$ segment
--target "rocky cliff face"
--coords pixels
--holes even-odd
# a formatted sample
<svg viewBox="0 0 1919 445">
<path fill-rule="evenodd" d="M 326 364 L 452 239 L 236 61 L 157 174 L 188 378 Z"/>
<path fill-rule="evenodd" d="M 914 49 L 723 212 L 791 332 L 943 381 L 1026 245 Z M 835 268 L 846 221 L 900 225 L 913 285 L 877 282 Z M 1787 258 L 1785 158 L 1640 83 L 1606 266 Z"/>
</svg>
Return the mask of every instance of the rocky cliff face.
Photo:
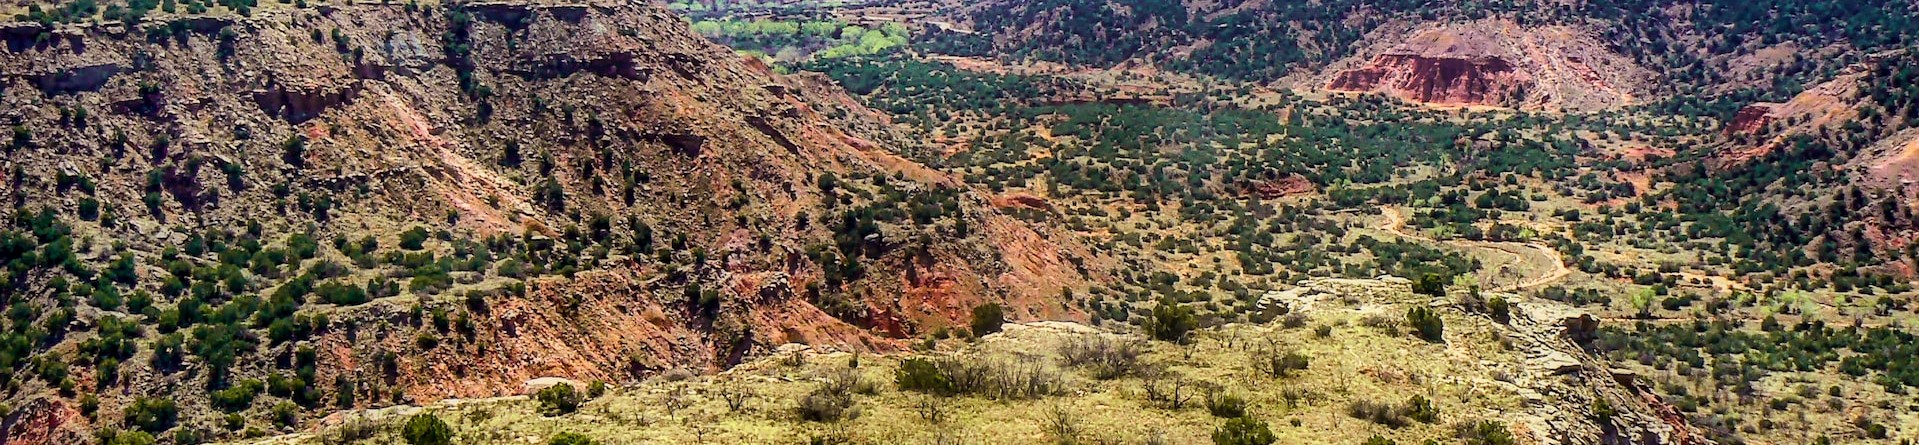
<svg viewBox="0 0 1919 445">
<path fill-rule="evenodd" d="M 959 323 L 977 303 L 1005 302 L 1011 317 L 1079 317 L 1069 305 L 1050 300 L 1103 267 L 1061 232 L 1006 217 L 959 181 L 893 154 L 907 142 L 877 115 L 818 79 L 784 76 L 693 35 L 681 17 L 644 4 L 556 5 L 485 3 L 416 7 L 397 4 L 259 8 L 251 17 L 159 16 L 142 23 L 52 27 L 7 23 L 0 67 L 0 121 L 16 129 L 0 190 L 21 209 L 50 209 L 89 242 L 78 249 L 84 263 L 133 257 L 138 279 L 119 290 L 160 295 L 151 311 L 81 305 L 65 339 L 40 350 L 74 364 L 78 381 L 102 381 L 100 412 L 116 412 L 137 396 L 169 397 L 181 405 L 180 427 L 214 432 L 205 361 L 191 353 L 179 370 L 148 367 L 158 318 L 184 298 L 165 284 L 197 266 L 212 269 L 228 259 L 204 250 L 210 241 L 282 250 L 296 234 L 320 241 L 313 257 L 238 269 L 233 289 L 213 288 L 195 302 L 211 310 L 255 296 L 262 301 L 293 294 L 297 312 L 261 311 L 257 323 L 240 323 L 242 344 L 229 381 L 291 373 L 290 354 L 311 348 L 321 357 L 304 382 L 355 407 L 509 393 L 534 376 L 624 381 L 672 369 L 721 367 L 785 342 L 829 343 L 852 349 L 894 350 L 903 338 Z M 138 351 L 113 376 L 94 375 L 89 358 L 72 352 L 109 315 L 141 323 Z M 335 304 L 283 287 L 309 272 L 323 283 L 398 282 L 368 304 Z M 8 301 L 58 307 L 48 288 L 60 271 L 36 269 L 5 294 Z M 12 431 L 56 417 L 86 389 L 50 397 L 50 409 L 17 412 L 7 420 L 12 441 L 41 437 Z M 54 392 L 55 382 L 34 380 L 6 397 L 12 404 Z M 381 247 L 362 261 L 347 252 L 365 236 Z M 402 248 L 402 232 L 423 228 L 424 248 Z M 290 339 L 268 325 L 276 318 L 301 326 Z M 271 403 L 259 402 L 244 413 L 263 414 Z"/>
<path fill-rule="evenodd" d="M 1567 26 L 1529 27 L 1498 19 L 1464 23 L 1429 24 L 1411 28 L 1387 27 L 1366 39 L 1376 44 L 1328 68 L 1318 81 L 1325 89 L 1349 92 L 1380 92 L 1414 102 L 1452 106 L 1492 106 L 1539 110 L 1594 110 L 1636 103 L 1651 73 L 1622 56 L 1607 51 L 1590 32 Z"/>
<path fill-rule="evenodd" d="M 1499 105 L 1509 103 L 1523 93 L 1524 88 L 1531 86 L 1530 79 L 1519 76 L 1508 62 L 1497 57 L 1464 58 L 1454 57 L 1429 58 L 1415 53 L 1381 54 L 1365 67 L 1338 73 L 1327 88 L 1344 91 L 1387 91 L 1411 101 L 1448 105 Z"/>
<path fill-rule="evenodd" d="M 1737 135 L 1756 134 L 1764 131 L 1775 119 L 1772 113 L 1780 105 L 1771 103 L 1755 103 L 1746 106 L 1737 111 L 1732 119 L 1725 125 L 1724 134 L 1730 136 Z"/>
</svg>

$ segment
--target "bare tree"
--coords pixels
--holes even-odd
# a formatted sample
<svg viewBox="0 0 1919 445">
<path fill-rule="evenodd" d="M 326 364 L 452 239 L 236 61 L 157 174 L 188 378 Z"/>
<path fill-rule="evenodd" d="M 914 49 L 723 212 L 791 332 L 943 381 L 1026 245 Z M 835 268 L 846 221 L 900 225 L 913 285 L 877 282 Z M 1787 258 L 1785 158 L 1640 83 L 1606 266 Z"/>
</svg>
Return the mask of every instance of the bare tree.
<svg viewBox="0 0 1919 445">
<path fill-rule="evenodd" d="M 720 390 L 720 396 L 726 403 L 730 412 L 738 412 L 745 407 L 746 402 L 757 395 L 755 391 L 750 386 L 734 381 L 722 386 Z"/>
<path fill-rule="evenodd" d="M 925 395 L 916 400 L 916 408 L 921 418 L 931 424 L 938 425 L 944 423 L 950 414 L 945 400 L 941 397 L 934 395 Z"/>
<path fill-rule="evenodd" d="M 1192 398 L 1191 382 L 1175 372 L 1167 371 L 1163 372 L 1154 372 L 1142 377 L 1143 386 L 1148 400 L 1167 408 L 1175 410 L 1182 409 L 1187 402 Z"/>
<path fill-rule="evenodd" d="M 1047 413 L 1042 426 L 1047 432 L 1055 437 L 1057 444 L 1075 444 L 1079 443 L 1080 427 L 1077 418 L 1062 405 L 1054 405 Z"/>
</svg>

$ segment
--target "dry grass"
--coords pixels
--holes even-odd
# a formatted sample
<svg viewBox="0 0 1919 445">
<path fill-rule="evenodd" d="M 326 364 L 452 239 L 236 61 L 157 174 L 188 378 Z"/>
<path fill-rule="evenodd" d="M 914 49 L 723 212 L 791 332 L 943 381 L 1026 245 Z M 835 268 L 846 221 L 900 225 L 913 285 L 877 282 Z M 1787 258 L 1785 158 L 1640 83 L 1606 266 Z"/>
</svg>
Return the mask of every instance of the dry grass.
<svg viewBox="0 0 1919 445">
<path fill-rule="evenodd" d="M 1246 413 L 1270 423 L 1283 443 L 1355 443 L 1376 433 L 1408 444 L 1450 435 L 1443 425 L 1485 417 L 1504 418 L 1522 411 L 1519 398 L 1506 386 L 1493 381 L 1488 363 L 1513 363 L 1520 359 L 1482 342 L 1427 343 L 1407 336 L 1388 336 L 1371 329 L 1344 329 L 1326 338 L 1307 330 L 1237 324 L 1202 332 L 1195 344 L 1182 346 L 1098 333 L 1079 325 L 1046 323 L 1008 326 L 1007 331 L 961 348 L 952 359 L 987 364 L 1043 365 L 1062 371 L 1059 394 L 1032 399 L 973 396 L 942 397 L 901 390 L 892 382 L 903 356 L 861 357 L 854 369 L 850 354 L 809 352 L 748 363 L 723 374 L 669 382 L 659 379 L 586 402 L 575 415 L 542 417 L 535 402 L 515 397 L 432 408 L 459 432 L 458 443 L 540 443 L 560 432 L 580 433 L 609 444 L 806 443 L 812 438 L 844 439 L 849 443 L 977 443 L 982 444 L 1077 443 L 1207 443 L 1220 420 L 1208 411 L 1226 394 L 1242 399 Z M 1439 409 L 1439 423 L 1410 422 L 1397 430 L 1347 416 L 1347 406 L 1359 401 L 1400 402 L 1415 394 L 1427 396 Z M 858 414 L 833 422 L 805 421 L 798 412 L 799 401 L 822 390 L 849 395 Z M 1276 351 L 1290 351 L 1309 358 L 1310 366 L 1280 378 L 1256 364 Z M 1460 338 L 1485 336 L 1490 327 L 1473 318 L 1448 318 L 1449 334 Z M 1359 312 L 1332 310 L 1312 314 L 1315 325 L 1356 323 Z M 320 443 L 319 436 L 338 436 L 332 428 L 319 433 L 273 438 L 259 443 Z M 1180 407 L 1148 396 L 1148 385 L 1165 394 L 1177 383 L 1182 393 Z M 366 444 L 395 439 L 390 426 L 371 435 Z M 398 419 L 390 413 L 373 419 Z"/>
</svg>

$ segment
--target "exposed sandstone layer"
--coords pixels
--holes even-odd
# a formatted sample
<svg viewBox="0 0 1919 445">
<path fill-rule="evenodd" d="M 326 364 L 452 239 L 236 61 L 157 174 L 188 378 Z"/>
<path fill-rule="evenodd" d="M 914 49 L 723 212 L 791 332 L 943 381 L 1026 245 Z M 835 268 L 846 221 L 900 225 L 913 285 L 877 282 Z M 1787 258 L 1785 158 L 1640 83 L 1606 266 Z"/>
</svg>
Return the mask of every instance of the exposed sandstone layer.
<svg viewBox="0 0 1919 445">
<path fill-rule="evenodd" d="M 1731 121 L 1726 124 L 1723 133 L 1728 136 L 1737 135 L 1754 134 L 1764 131 L 1775 119 L 1773 112 L 1781 105 L 1774 103 L 1755 103 L 1746 106 L 1737 111 Z"/>
<path fill-rule="evenodd" d="M 1486 56 L 1459 57 L 1449 56 L 1430 57 L 1411 53 L 1380 54 L 1366 67 L 1339 73 L 1327 87 L 1342 91 L 1387 91 L 1402 98 L 1418 102 L 1452 105 L 1497 105 L 1509 103 L 1523 93 L 1522 89 L 1531 85 L 1530 78 L 1519 76 L 1508 62 L 1498 57 Z"/>
<path fill-rule="evenodd" d="M 1446 106 L 1488 106 L 1553 111 L 1596 110 L 1638 103 L 1651 73 L 1624 57 L 1606 50 L 1589 31 L 1567 26 L 1527 27 L 1505 21 L 1491 20 L 1467 23 L 1430 24 L 1404 31 L 1388 26 L 1368 39 L 1377 44 L 1331 66 L 1319 81 L 1326 89 L 1347 92 L 1381 92 L 1409 101 Z"/>
</svg>

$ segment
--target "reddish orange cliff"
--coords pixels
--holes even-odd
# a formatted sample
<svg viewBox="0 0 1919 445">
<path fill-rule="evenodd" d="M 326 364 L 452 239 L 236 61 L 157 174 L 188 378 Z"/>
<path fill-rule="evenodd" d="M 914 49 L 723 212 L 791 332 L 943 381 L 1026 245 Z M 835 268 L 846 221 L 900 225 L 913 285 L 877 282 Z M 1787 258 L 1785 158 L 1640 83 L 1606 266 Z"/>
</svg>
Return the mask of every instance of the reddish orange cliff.
<svg viewBox="0 0 1919 445">
<path fill-rule="evenodd" d="M 1408 53 L 1379 54 L 1370 64 L 1360 68 L 1339 73 L 1329 85 L 1330 89 L 1344 91 L 1390 91 L 1409 100 L 1428 103 L 1456 105 L 1502 105 L 1532 83 L 1530 79 L 1516 72 L 1512 64 L 1498 57 L 1429 57 Z"/>
</svg>

